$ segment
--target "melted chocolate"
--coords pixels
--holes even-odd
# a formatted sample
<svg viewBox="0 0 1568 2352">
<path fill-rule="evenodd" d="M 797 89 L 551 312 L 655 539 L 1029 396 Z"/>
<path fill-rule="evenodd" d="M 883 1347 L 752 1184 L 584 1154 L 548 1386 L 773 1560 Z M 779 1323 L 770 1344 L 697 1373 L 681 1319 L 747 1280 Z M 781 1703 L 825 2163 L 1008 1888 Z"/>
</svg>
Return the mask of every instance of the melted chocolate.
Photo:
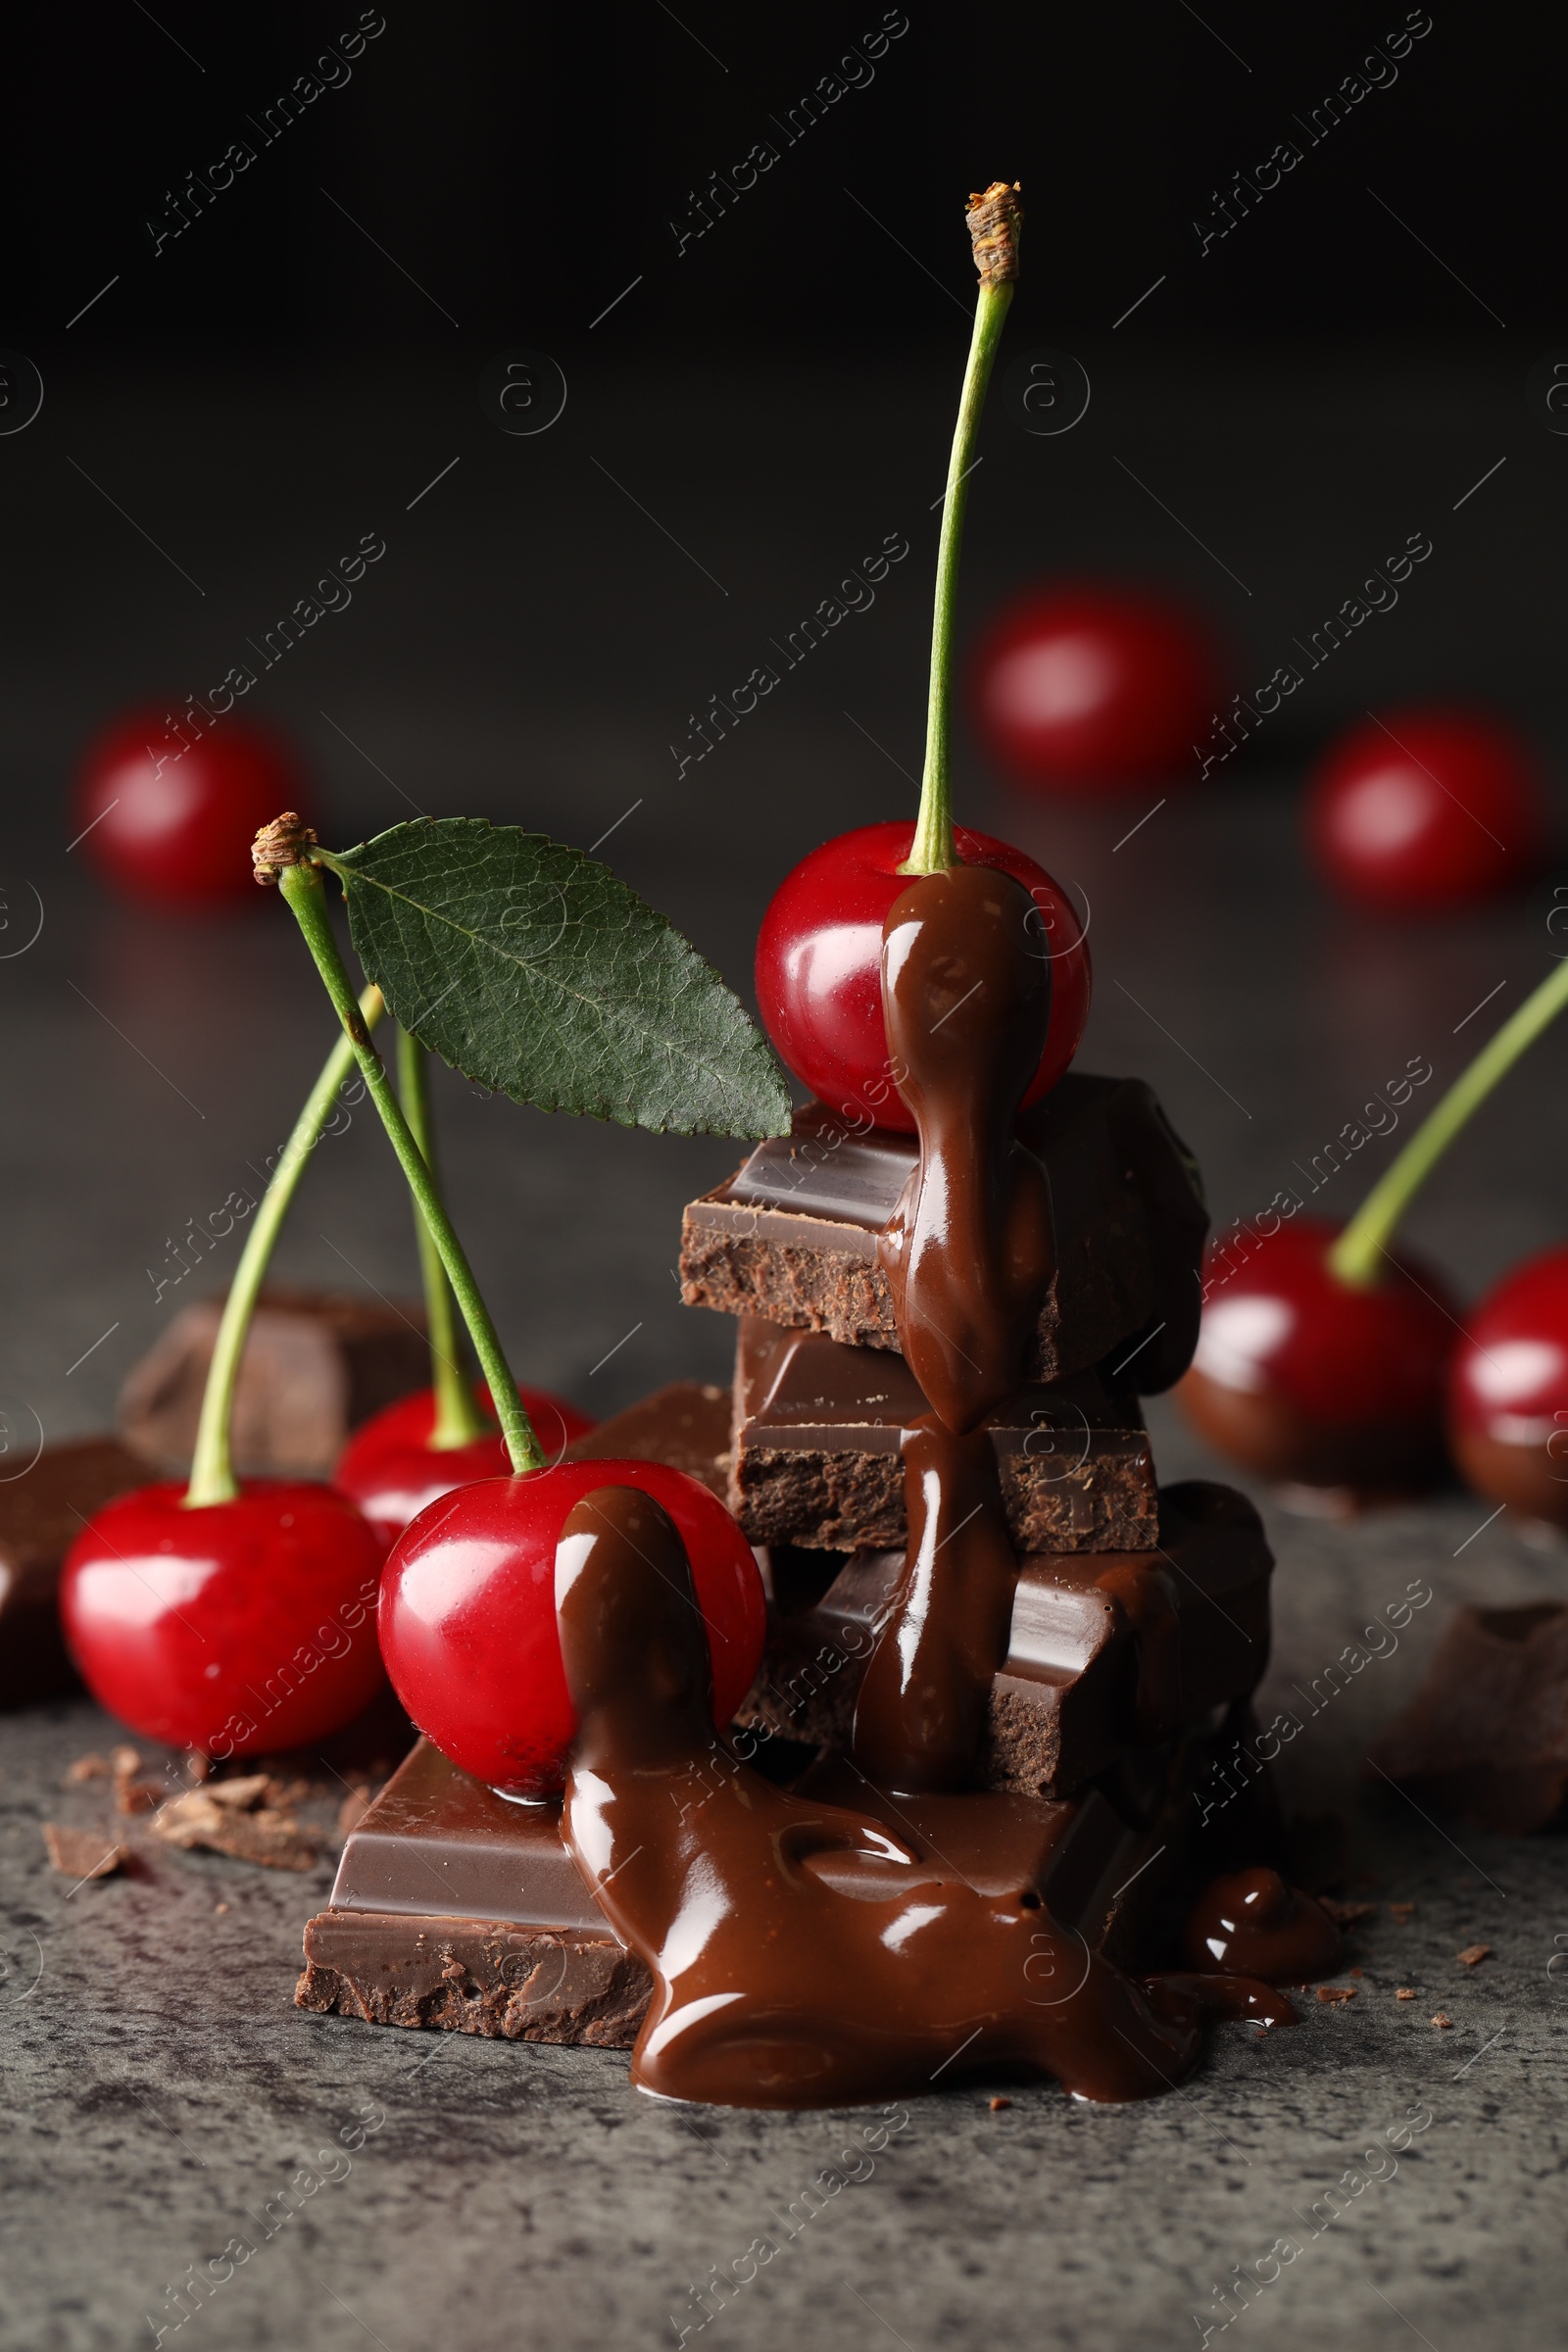
<svg viewBox="0 0 1568 2352">
<path fill-rule="evenodd" d="M 711 1731 L 709 1656 L 685 1552 L 672 1522 L 647 1494 L 610 1487 L 584 1498 L 566 1518 L 556 1555 L 557 1605 L 565 1677 L 579 1722 L 562 1825 L 578 1868 L 617 1934 L 647 1964 L 656 1991 L 632 2057 L 632 2080 L 659 2096 L 732 2105 L 790 2108 L 885 2098 L 926 2088 L 940 2071 L 1024 2066 L 1056 2076 L 1072 2094 L 1100 2101 L 1153 2094 L 1187 2075 L 1198 2055 L 1200 2000 L 1178 1984 L 1141 1988 L 1053 1917 L 1030 1887 L 983 1892 L 929 1846 L 872 1813 L 785 1793 L 737 1761 Z"/>
<path fill-rule="evenodd" d="M 1055 1255 L 1050 1191 L 1039 1162 L 1014 1140 L 1013 1124 L 1043 1049 L 1051 1005 L 1050 962 L 1031 951 L 1031 900 L 1016 882 L 988 868 L 962 866 L 915 879 L 893 904 L 884 928 L 882 989 L 889 1051 L 904 1072 L 898 1090 L 917 1122 L 919 1158 L 878 1246 L 894 1302 L 901 1351 L 932 1406 L 903 1438 L 908 1546 L 902 1580 L 858 1700 L 854 1743 L 857 1763 L 883 1786 L 914 1791 L 972 1785 L 993 1679 L 1005 1662 L 1016 1571 L 992 1446 L 978 1425 L 1019 1387 Z"/>
<path fill-rule="evenodd" d="M 898 1091 L 917 1122 L 919 1160 L 878 1244 L 892 1295 L 902 1352 L 940 1420 L 955 1433 L 969 1430 L 1020 1386 L 1055 1255 L 1050 1190 L 1038 1161 L 1014 1139 L 1013 1123 L 1044 1048 L 1051 1007 L 1051 962 L 1032 947 L 1034 904 L 1019 884 L 989 867 L 959 866 L 914 879 L 894 903 L 884 927 L 882 988 L 889 1052 L 904 1072 Z"/>
<path fill-rule="evenodd" d="M 909 1542 L 887 1626 L 866 1667 L 856 1709 L 853 1747 L 856 1763 L 872 1781 L 893 1791 L 957 1789 L 972 1784 L 994 1678 L 1006 1662 L 1018 1562 L 1010 1542 L 993 1445 L 985 1429 L 956 1436 L 930 1412 L 905 1433 L 903 1446 Z"/>
<path fill-rule="evenodd" d="M 1238 1973 L 1272 1984 L 1304 1983 L 1334 1973 L 1344 1958 L 1344 1944 L 1337 1926 L 1315 1900 L 1289 1885 L 1272 1869 L 1254 1868 L 1216 1880 L 1205 1888 L 1184 1924 L 1183 1947 L 1191 1969 L 1202 1972 Z"/>
</svg>

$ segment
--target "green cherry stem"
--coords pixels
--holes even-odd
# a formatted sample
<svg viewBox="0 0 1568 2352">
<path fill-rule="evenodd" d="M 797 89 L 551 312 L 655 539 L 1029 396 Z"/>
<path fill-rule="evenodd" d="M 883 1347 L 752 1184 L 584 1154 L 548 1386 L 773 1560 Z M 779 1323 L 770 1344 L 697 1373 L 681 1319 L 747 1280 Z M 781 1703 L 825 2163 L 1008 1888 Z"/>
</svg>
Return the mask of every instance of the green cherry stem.
<svg viewBox="0 0 1568 2352">
<path fill-rule="evenodd" d="M 1357 1209 L 1327 1254 L 1330 1271 L 1348 1286 L 1370 1288 L 1382 1277 L 1386 1261 L 1386 1247 L 1411 1199 L 1455 1137 L 1514 1064 L 1568 1004 L 1568 964 L 1567 960 L 1544 980 L 1488 1044 L 1436 1105 Z"/>
<path fill-rule="evenodd" d="M 467 1445 L 494 1431 L 479 1406 L 462 1360 L 461 1325 L 438 1247 L 416 1200 L 413 1204 L 426 1313 L 436 1412 L 428 1446 L 433 1450 L 452 1450 Z M 428 1052 L 417 1039 L 400 1028 L 397 1047 L 399 1094 L 412 1136 L 428 1171 L 432 1187 L 440 1187 L 428 1083 Z"/>
<path fill-rule="evenodd" d="M 953 826 L 951 774 L 953 628 L 969 478 L 977 462 L 973 454 L 991 373 L 1016 278 L 1018 239 L 1022 217 L 1015 190 L 999 181 L 970 203 L 968 219 L 981 284 L 950 460 L 939 540 L 929 686 L 926 747 L 919 811 L 909 857 L 899 870 L 914 875 L 947 870 L 957 862 Z"/>
<path fill-rule="evenodd" d="M 280 1154 L 246 1240 L 225 1301 L 207 1377 L 184 1507 L 200 1508 L 233 1500 L 240 1493 L 231 1462 L 231 1417 L 239 1366 L 256 1304 L 277 1236 L 291 1204 L 307 1163 L 334 1108 L 341 1086 L 355 1065 L 355 1048 L 343 1037 L 330 1054 Z M 358 1009 L 367 1037 L 385 1010 L 379 990 L 371 985 L 359 1001 Z"/>
<path fill-rule="evenodd" d="M 474 1345 L 515 1474 L 521 1475 L 544 1467 L 546 1459 L 521 1399 L 471 1269 L 363 1020 L 332 931 L 320 867 L 312 861 L 287 864 L 277 875 L 278 884 L 300 927 L 359 1062 L 371 1097 L 434 1243 Z"/>
</svg>

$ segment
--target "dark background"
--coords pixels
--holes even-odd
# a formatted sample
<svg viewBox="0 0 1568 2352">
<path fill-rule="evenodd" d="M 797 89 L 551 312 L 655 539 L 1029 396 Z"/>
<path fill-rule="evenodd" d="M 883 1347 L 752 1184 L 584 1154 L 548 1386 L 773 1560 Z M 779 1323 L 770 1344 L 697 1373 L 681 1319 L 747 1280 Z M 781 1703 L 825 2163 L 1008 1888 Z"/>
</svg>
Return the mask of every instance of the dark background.
<svg viewBox="0 0 1568 2352">
<path fill-rule="evenodd" d="M 1000 174 L 1022 179 L 1031 220 L 1019 331 L 1101 331 L 1163 270 L 1142 331 L 1305 345 L 1348 337 L 1486 345 L 1499 330 L 1445 270 L 1454 270 L 1518 333 L 1557 318 L 1563 210 L 1554 171 L 1565 34 L 1553 13 L 1465 8 L 1249 9 L 1219 0 L 1200 17 L 1178 0 L 1103 9 L 922 7 L 889 13 L 908 25 L 791 148 L 780 121 L 884 21 L 883 10 L 683 7 L 677 16 L 653 0 L 599 9 L 393 4 L 342 85 L 318 98 L 269 150 L 248 124 L 360 19 L 355 7 L 199 10 L 172 0 L 154 22 L 136 6 L 38 13 L 14 32 L 8 308 L 39 365 L 61 354 L 64 321 L 118 269 L 122 283 L 93 317 L 91 348 L 287 356 L 375 348 L 446 358 L 447 325 L 385 263 L 373 268 L 323 184 L 457 319 L 482 356 L 522 327 L 568 363 L 597 311 L 641 270 L 615 336 L 700 355 L 868 351 L 931 344 L 947 324 L 940 293 L 845 201 L 846 184 L 966 304 L 968 259 L 953 228 L 961 193 Z M 1304 160 L 1265 201 L 1267 232 L 1218 240 L 1200 263 L 1192 221 L 1212 218 L 1215 195 L 1293 137 Z M 144 223 L 237 137 L 260 150 L 200 229 L 154 252 Z M 760 139 L 783 152 L 737 207 L 744 219 L 678 251 L 669 223 Z M 1300 122 L 1412 17 L 1433 26 L 1315 148 Z M 1429 256 L 1366 194 L 1368 183 L 1431 249 Z"/>
</svg>

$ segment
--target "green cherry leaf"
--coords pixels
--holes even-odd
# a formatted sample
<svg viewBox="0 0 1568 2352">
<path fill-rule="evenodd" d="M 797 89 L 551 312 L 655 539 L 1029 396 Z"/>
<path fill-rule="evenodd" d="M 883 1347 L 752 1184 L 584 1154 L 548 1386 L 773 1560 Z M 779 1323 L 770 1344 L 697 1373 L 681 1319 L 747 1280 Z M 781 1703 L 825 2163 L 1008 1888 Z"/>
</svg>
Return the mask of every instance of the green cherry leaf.
<svg viewBox="0 0 1568 2352">
<path fill-rule="evenodd" d="M 788 1132 L 792 1106 L 781 1069 L 736 996 L 672 926 L 604 865 L 544 836 L 479 819 L 444 818 L 402 823 L 353 850 L 321 858 L 344 887 L 353 946 L 396 1021 L 463 1074 L 522 1103 L 662 1131 L 758 1138 Z"/>
</svg>

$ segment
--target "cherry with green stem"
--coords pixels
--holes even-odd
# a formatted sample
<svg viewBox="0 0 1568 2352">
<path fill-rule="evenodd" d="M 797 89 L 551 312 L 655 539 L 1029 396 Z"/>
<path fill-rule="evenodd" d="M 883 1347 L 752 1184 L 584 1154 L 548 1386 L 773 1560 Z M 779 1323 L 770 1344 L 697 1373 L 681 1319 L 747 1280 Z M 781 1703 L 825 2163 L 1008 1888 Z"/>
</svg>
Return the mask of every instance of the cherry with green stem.
<svg viewBox="0 0 1568 2352">
<path fill-rule="evenodd" d="M 394 1688 L 413 1720 L 452 1761 L 511 1797 L 533 1800 L 562 1788 L 576 1719 L 565 1685 L 555 1608 L 556 1543 L 569 1510 L 601 1487 L 634 1486 L 654 1494 L 675 1521 L 688 1551 L 710 1650 L 715 1725 L 727 1725 L 755 1676 L 765 1629 L 765 1601 L 752 1549 L 724 1506 L 698 1481 L 659 1463 L 610 1459 L 548 1468 L 458 1235 L 360 1013 L 327 910 L 323 873 L 333 871 L 346 886 L 360 869 L 323 850 L 297 818 L 285 815 L 257 836 L 257 878 L 276 881 L 316 962 L 455 1294 L 500 1419 L 513 1472 L 445 1491 L 415 1517 L 392 1546 L 381 1585 L 377 1618 L 381 1647 Z"/>
<path fill-rule="evenodd" d="M 1216 1255 L 1194 1365 L 1178 1392 L 1192 1420 L 1217 1449 L 1262 1475 L 1302 1489 L 1339 1490 L 1348 1504 L 1420 1490 L 1442 1476 L 1446 1371 L 1461 1332 L 1459 1312 L 1441 1275 L 1392 1249 L 1396 1227 L 1414 1195 L 1478 1108 L 1568 1003 L 1568 963 L 1543 981 L 1434 1106 L 1342 1231 L 1319 1219 L 1294 1215 L 1251 1243 L 1246 1262 L 1228 1273 Z"/>
<path fill-rule="evenodd" d="M 414 1204 L 432 1368 L 432 1387 L 395 1400 L 361 1426 L 349 1440 L 334 1471 L 334 1484 L 355 1500 L 389 1547 L 419 1511 L 456 1487 L 506 1474 L 511 1467 L 501 1431 L 483 1408 L 463 1364 L 464 1332 L 437 1246 L 416 1200 Z M 428 1085 L 428 1052 L 414 1035 L 400 1027 L 397 1044 L 399 1094 L 412 1134 L 436 1187 L 440 1188 Z M 559 1455 L 566 1445 L 593 1425 L 587 1416 L 552 1393 L 519 1384 L 519 1393 L 530 1420 Z"/>
<path fill-rule="evenodd" d="M 60 1603 L 66 1638 L 85 1682 L 99 1702 L 141 1735 L 221 1757 L 305 1744 L 340 1729 L 362 1711 L 384 1683 L 372 1617 L 385 1544 L 348 1497 L 314 1481 L 235 1480 L 230 1457 L 233 1398 L 246 1339 L 275 1240 L 356 1057 L 347 1038 L 335 1045 L 295 1124 L 250 1227 L 221 1316 L 204 1396 L 190 1479 L 139 1488 L 108 1504 L 86 1526 L 64 1564 Z M 380 991 L 371 985 L 355 1005 L 355 1020 L 367 1039 L 384 1010 Z"/>
<path fill-rule="evenodd" d="M 1017 881 L 1032 902 L 1023 916 L 1052 969 L 1052 1000 L 1045 1043 L 1023 1105 L 1037 1102 L 1068 1068 L 1083 1034 L 1092 992 L 1089 953 L 1079 916 L 1063 889 L 1034 860 L 1010 845 L 954 825 L 951 790 L 955 615 L 963 528 L 985 397 L 1017 274 L 1022 214 L 1016 186 L 999 180 L 969 201 L 968 224 L 980 283 L 942 508 L 936 573 L 924 767 L 917 818 L 863 826 L 811 850 L 776 891 L 760 931 L 754 979 L 763 1022 L 786 1064 L 832 1109 L 863 1123 L 908 1132 L 915 1123 L 898 1091 L 883 1021 L 881 965 L 883 923 L 911 877 L 946 871 L 958 862 L 998 868 Z"/>
</svg>

